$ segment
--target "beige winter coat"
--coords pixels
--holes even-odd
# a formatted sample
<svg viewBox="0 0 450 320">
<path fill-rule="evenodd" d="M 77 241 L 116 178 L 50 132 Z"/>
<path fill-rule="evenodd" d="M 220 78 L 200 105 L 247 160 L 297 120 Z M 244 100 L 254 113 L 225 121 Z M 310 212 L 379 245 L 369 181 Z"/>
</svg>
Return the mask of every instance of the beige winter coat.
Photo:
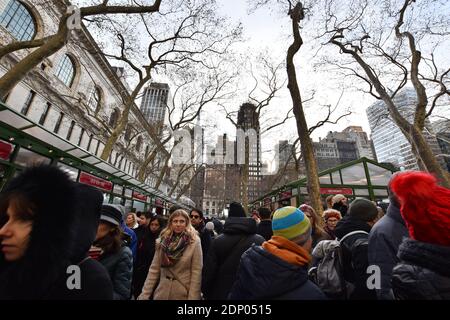
<svg viewBox="0 0 450 320">
<path fill-rule="evenodd" d="M 175 263 L 171 268 L 161 267 L 161 247 L 159 239 L 156 244 L 156 251 L 141 293 L 137 300 L 148 300 L 153 293 L 153 300 L 201 300 L 201 279 L 203 263 L 202 254 L 202 250 L 200 238 L 196 236 L 193 242 L 186 247 L 180 260 Z"/>
</svg>

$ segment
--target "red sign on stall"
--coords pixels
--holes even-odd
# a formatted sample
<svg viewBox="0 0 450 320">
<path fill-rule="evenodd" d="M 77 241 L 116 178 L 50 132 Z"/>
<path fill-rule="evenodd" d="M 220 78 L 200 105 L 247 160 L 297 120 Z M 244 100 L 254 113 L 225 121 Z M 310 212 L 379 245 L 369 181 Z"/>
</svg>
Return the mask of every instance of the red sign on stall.
<svg viewBox="0 0 450 320">
<path fill-rule="evenodd" d="M 132 195 L 134 199 L 140 200 L 145 202 L 147 200 L 147 196 L 134 191 L 133 191 Z"/>
<path fill-rule="evenodd" d="M 349 195 L 353 195 L 353 190 L 350 188 L 320 188 L 321 195 L 322 194 L 336 194 Z"/>
<path fill-rule="evenodd" d="M 88 185 L 104 190 L 109 192 L 113 189 L 113 185 L 112 182 L 99 178 L 84 172 L 81 172 L 79 182 Z"/>
<path fill-rule="evenodd" d="M 281 192 L 279 195 L 279 200 L 281 200 L 290 199 L 292 196 L 292 192 L 290 191 L 283 191 L 285 192 Z"/>
<path fill-rule="evenodd" d="M 2 141 L 0 141 L 0 158 L 5 160 L 9 160 L 9 158 L 11 154 L 13 151 L 13 145 Z"/>
</svg>

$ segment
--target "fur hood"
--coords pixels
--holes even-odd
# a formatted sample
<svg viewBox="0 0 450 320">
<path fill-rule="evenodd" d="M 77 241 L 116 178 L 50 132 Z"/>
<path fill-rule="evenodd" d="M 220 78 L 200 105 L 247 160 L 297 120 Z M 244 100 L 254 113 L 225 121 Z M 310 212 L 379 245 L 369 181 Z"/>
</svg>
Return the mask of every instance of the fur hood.
<svg viewBox="0 0 450 320">
<path fill-rule="evenodd" d="M 90 188 L 75 183 L 63 172 L 56 167 L 47 165 L 28 168 L 11 181 L 4 191 L 3 195 L 19 193 L 23 195 L 33 203 L 35 216 L 31 233 L 29 245 L 24 257 L 18 261 L 8 264 L 1 255 L 0 260 L 0 299 L 38 299 L 46 297 L 61 277 L 66 275 L 67 266 L 74 263 L 78 263 L 80 258 L 84 255 L 89 247 L 88 242 L 92 242 L 92 232 L 97 229 L 98 218 L 92 217 L 88 219 L 89 213 L 97 210 L 95 201 L 99 201 L 98 206 L 102 205 L 98 193 L 88 201 L 84 199 Z M 89 230 L 83 230 L 82 225 L 90 225 Z M 85 223 L 97 220 L 97 224 Z M 75 239 L 85 238 L 77 243 Z"/>
</svg>

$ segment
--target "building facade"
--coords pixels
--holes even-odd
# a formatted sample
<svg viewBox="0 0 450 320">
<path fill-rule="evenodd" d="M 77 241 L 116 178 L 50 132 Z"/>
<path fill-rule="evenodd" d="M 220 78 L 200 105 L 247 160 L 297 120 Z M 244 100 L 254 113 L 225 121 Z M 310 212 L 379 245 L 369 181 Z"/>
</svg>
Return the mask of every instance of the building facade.
<svg viewBox="0 0 450 320">
<path fill-rule="evenodd" d="M 416 158 L 413 153 L 410 144 L 398 126 L 393 122 L 383 101 L 378 101 L 370 106 L 366 110 L 371 130 L 371 134 L 378 162 L 383 163 L 390 163 L 399 168 L 403 168 L 407 170 L 419 170 Z M 416 104 L 416 94 L 413 89 L 408 88 L 399 92 L 394 98 L 394 102 L 398 110 L 407 121 L 413 122 Z M 430 134 L 431 122 L 426 118 L 425 125 L 424 135 L 434 154 L 440 154 L 440 149 L 436 137 Z M 444 168 L 445 165 L 442 159 L 438 160 Z"/>
<path fill-rule="evenodd" d="M 248 170 L 249 174 L 248 185 L 248 197 L 249 201 L 259 198 L 262 193 L 261 192 L 262 174 L 261 176 L 262 168 L 261 148 L 259 116 L 256 106 L 250 103 L 244 103 L 239 107 L 237 122 L 237 130 L 241 129 L 246 133 L 253 131 L 256 135 L 255 139 L 251 142 L 251 138 L 248 138 L 249 142 L 248 156 L 249 156 Z M 241 175 L 243 172 L 243 166 L 241 166 Z"/>
<path fill-rule="evenodd" d="M 4 102 L 10 108 L 20 113 L 28 119 L 82 150 L 83 159 L 92 156 L 100 157 L 111 131 L 117 124 L 124 106 L 123 102 L 129 98 L 129 87 L 122 80 L 123 69 L 112 67 L 103 54 L 98 54 L 101 50 L 87 29 L 83 25 L 82 29 L 74 31 L 66 45 L 28 73 L 24 79 L 13 89 Z M 57 30 L 59 22 L 58 18 L 68 10 L 64 1 L 49 1 L 29 0 L 25 1 L 8 0 L 1 1 L 0 14 L 0 46 L 18 40 L 29 40 L 53 35 Z M 152 141 L 148 133 L 149 125 L 138 107 L 133 104 L 128 120 L 128 126 L 114 146 L 113 150 L 106 162 L 137 180 L 140 165 L 153 148 Z M 4 75 L 9 69 L 35 49 L 25 49 L 7 55 L 0 60 L 0 76 Z M 150 186 L 154 186 L 155 176 L 152 172 L 143 182 Z M 34 151 L 30 145 L 30 154 Z M 166 191 L 166 185 L 160 187 Z"/>
<path fill-rule="evenodd" d="M 146 120 L 151 124 L 164 124 L 166 113 L 167 106 L 169 102 L 169 93 L 170 95 L 169 85 L 165 83 L 158 83 L 154 82 L 147 86 L 144 90 L 140 108 Z"/>
</svg>

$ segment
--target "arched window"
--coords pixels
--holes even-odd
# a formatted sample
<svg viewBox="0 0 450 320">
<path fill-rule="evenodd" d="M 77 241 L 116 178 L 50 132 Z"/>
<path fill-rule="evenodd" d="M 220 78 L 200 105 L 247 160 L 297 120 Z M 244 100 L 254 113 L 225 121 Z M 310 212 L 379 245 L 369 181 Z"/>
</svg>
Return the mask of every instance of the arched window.
<svg viewBox="0 0 450 320">
<path fill-rule="evenodd" d="M 101 92 L 99 88 L 95 86 L 92 91 L 89 98 L 88 103 L 89 108 L 96 113 L 100 110 L 101 104 Z"/>
<path fill-rule="evenodd" d="M 65 56 L 61 59 L 59 63 L 55 74 L 63 83 L 69 87 L 72 85 L 75 75 L 75 65 L 72 59 L 72 58 L 67 55 L 63 55 Z"/>
<path fill-rule="evenodd" d="M 129 125 L 127 125 L 127 127 L 125 131 L 125 136 L 124 136 L 126 141 L 129 141 L 131 139 L 132 131 L 132 127 Z"/>
<path fill-rule="evenodd" d="M 141 151 L 142 143 L 142 138 L 140 135 L 137 139 L 136 148 L 136 149 L 139 153 Z"/>
<path fill-rule="evenodd" d="M 114 109 L 114 110 L 110 118 L 109 125 L 110 126 L 113 128 L 115 127 L 119 118 L 119 111 L 118 109 Z"/>
<path fill-rule="evenodd" d="M 30 11 L 20 2 L 16 0 L 3 0 L 0 2 L 7 2 L 6 5 L 0 6 L 0 24 L 8 30 L 13 36 L 15 38 L 20 41 L 25 41 L 33 39 L 36 33 L 36 23 Z M 4 9 L 2 10 L 2 6 Z"/>
</svg>

